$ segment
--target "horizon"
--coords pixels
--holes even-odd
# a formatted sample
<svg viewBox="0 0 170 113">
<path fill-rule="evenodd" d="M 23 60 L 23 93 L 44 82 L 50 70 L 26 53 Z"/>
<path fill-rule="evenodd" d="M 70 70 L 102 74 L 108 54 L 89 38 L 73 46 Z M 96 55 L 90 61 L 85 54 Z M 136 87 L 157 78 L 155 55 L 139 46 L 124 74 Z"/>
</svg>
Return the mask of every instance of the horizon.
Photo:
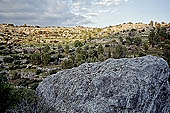
<svg viewBox="0 0 170 113">
<path fill-rule="evenodd" d="M 73 27 L 77 26 L 90 27 L 105 28 L 103 27 L 113 26 L 129 22 L 136 23 L 143 22 L 141 23 L 148 24 L 152 19 L 152 21 L 161 23 L 162 22 L 170 23 L 169 19 L 170 15 L 168 4 L 170 4 L 170 1 L 166 0 L 162 1 L 148 0 L 139 1 L 141 0 L 93 0 L 95 1 L 87 0 L 35 0 L 37 1 L 31 0 L 24 1 L 20 0 L 0 0 L 0 23 L 10 23 L 16 25 L 22 25 L 26 24 L 32 26 L 36 26 L 47 27 L 51 26 L 66 27 Z"/>
<path fill-rule="evenodd" d="M 76 27 L 80 27 L 95 28 L 106 28 L 112 26 L 112 27 L 121 25 L 126 24 L 132 23 L 133 24 L 142 24 L 149 25 L 150 22 L 153 21 L 155 25 L 155 22 L 162 24 L 162 22 L 164 22 L 166 23 L 164 24 L 170 24 L 170 22 L 166 22 L 165 21 L 159 22 L 151 20 L 151 21 L 147 23 L 141 22 L 132 22 L 132 21 L 120 23 L 118 24 L 105 26 L 101 27 L 91 26 L 80 25 L 72 26 L 64 26 L 50 25 L 45 26 L 37 25 L 30 25 L 25 23 L 23 24 L 17 25 L 19 24 L 9 23 L 0 23 L 1 25 L 5 24 L 3 25 L 10 25 L 11 24 L 15 26 L 13 27 L 22 27 L 26 25 L 26 27 L 36 27 L 37 26 L 41 28 L 45 28 L 48 27 L 46 28 L 51 27 L 62 27 L 69 28 Z"/>
</svg>

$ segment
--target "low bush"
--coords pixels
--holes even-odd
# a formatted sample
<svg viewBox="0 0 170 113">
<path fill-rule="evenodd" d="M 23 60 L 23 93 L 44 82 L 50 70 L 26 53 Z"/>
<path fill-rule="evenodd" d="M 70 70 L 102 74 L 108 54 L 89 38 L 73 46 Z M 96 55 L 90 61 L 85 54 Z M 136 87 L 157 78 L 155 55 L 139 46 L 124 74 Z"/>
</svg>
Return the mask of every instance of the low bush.
<svg viewBox="0 0 170 113">
<path fill-rule="evenodd" d="M 42 73 L 43 71 L 39 69 L 35 69 L 37 70 L 35 71 L 36 75 L 38 75 Z"/>
<path fill-rule="evenodd" d="M 1 75 L 0 78 L 0 112 L 5 112 L 8 108 L 8 113 L 12 113 L 13 109 L 15 109 L 17 105 L 18 105 L 24 101 L 27 101 L 27 103 L 36 103 L 36 100 L 35 91 L 34 91 L 30 89 L 20 88 L 16 88 L 12 86 L 12 85 L 8 83 L 7 78 L 5 75 Z M 26 108 L 24 105 L 23 108 Z M 12 110 L 9 110 L 10 108 Z M 20 111 L 16 112 L 19 113 L 19 112 Z"/>
<path fill-rule="evenodd" d="M 14 58 L 10 57 L 4 57 L 3 61 L 6 63 L 12 63 L 14 60 Z"/>
<path fill-rule="evenodd" d="M 41 64 L 41 54 L 39 53 L 35 53 L 31 55 L 30 58 L 31 63 L 37 65 Z"/>
<path fill-rule="evenodd" d="M 11 76 L 9 77 L 13 80 L 19 79 L 21 76 L 16 69 L 15 71 L 11 71 L 10 74 Z"/>
</svg>

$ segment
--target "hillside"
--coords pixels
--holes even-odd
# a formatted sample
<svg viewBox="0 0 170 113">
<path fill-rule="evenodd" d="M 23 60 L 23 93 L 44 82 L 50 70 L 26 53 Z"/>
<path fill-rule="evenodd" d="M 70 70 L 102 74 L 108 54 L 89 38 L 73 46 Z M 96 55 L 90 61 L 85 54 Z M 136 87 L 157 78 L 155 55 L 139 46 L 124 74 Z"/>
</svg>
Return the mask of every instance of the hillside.
<svg viewBox="0 0 170 113">
<path fill-rule="evenodd" d="M 34 92 L 39 83 L 49 76 L 63 70 L 73 68 L 85 63 L 101 62 L 111 58 L 117 59 L 122 58 L 131 58 L 144 56 L 149 55 L 158 56 L 164 58 L 170 65 L 170 24 L 149 24 L 135 23 L 137 24 L 130 23 L 124 24 L 102 28 L 95 28 L 78 26 L 76 27 L 50 27 L 28 26 L 27 25 L 21 26 L 15 26 L 12 24 L 0 24 L 0 77 L 1 83 L 6 85 L 10 84 L 10 88 L 14 89 L 15 94 L 20 95 L 20 87 L 30 91 L 31 90 Z M 7 102 L 8 106 L 15 103 L 11 102 Z M 23 90 L 21 88 L 21 93 Z M 16 97 L 14 96 L 9 98 Z"/>
<path fill-rule="evenodd" d="M 50 43 L 54 44 L 59 42 L 64 43 L 74 42 L 76 40 L 87 40 L 93 38 L 113 37 L 118 33 L 123 33 L 124 35 L 128 35 L 126 34 L 129 30 L 134 29 L 135 29 L 140 32 L 144 30 L 146 32 L 146 36 L 149 32 L 150 28 L 150 26 L 146 24 L 139 23 L 137 24 L 125 24 L 114 26 L 107 27 L 103 28 L 99 28 L 81 27 L 82 26 L 74 27 L 51 27 L 41 28 L 38 26 L 15 26 L 12 24 L 0 24 L 0 35 L 1 35 L 0 39 L 1 43 L 9 44 L 14 43 L 34 44 L 37 43 L 45 44 L 45 43 L 49 44 Z"/>
</svg>

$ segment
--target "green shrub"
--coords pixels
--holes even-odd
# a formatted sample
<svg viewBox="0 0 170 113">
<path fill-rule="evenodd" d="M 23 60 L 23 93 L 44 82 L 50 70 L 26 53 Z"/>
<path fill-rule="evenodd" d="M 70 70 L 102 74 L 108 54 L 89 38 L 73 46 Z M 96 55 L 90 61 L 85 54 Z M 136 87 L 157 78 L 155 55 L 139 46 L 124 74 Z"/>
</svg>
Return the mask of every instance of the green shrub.
<svg viewBox="0 0 170 113">
<path fill-rule="evenodd" d="M 6 63 L 12 63 L 14 60 L 14 58 L 10 57 L 4 57 L 3 61 Z"/>
<path fill-rule="evenodd" d="M 55 74 L 59 71 L 57 70 L 51 70 L 49 71 L 50 75 Z"/>
<path fill-rule="evenodd" d="M 5 48 L 5 46 L 0 46 L 0 50 L 6 49 Z"/>
<path fill-rule="evenodd" d="M 10 56 L 12 57 L 16 60 L 19 60 L 20 59 L 20 55 L 16 54 L 14 54 Z"/>
<path fill-rule="evenodd" d="M 21 76 L 16 69 L 15 71 L 11 71 L 10 74 L 12 76 L 10 76 L 12 80 L 19 79 Z"/>
<path fill-rule="evenodd" d="M 50 52 L 50 47 L 47 45 L 45 45 L 42 49 L 43 52 L 46 53 Z"/>
<path fill-rule="evenodd" d="M 38 88 L 39 83 L 36 82 L 36 83 L 31 84 L 30 86 L 32 90 L 36 90 L 37 86 Z"/>
<path fill-rule="evenodd" d="M 83 44 L 78 40 L 77 40 L 74 42 L 74 46 L 77 47 L 81 47 Z"/>
<path fill-rule="evenodd" d="M 48 65 L 48 64 L 50 60 L 50 55 L 47 53 L 43 53 L 41 57 L 42 64 L 44 65 Z"/>
<path fill-rule="evenodd" d="M 10 66 L 9 64 L 9 69 L 12 70 L 19 69 L 21 67 L 19 65 L 11 64 Z"/>
<path fill-rule="evenodd" d="M 21 63 L 21 61 L 19 60 L 15 60 L 14 63 L 16 65 L 20 65 Z"/>
<path fill-rule="evenodd" d="M 133 42 L 133 38 L 127 37 L 126 39 L 126 43 L 129 47 L 130 44 L 131 46 Z"/>
<path fill-rule="evenodd" d="M 1 112 L 5 112 L 7 108 L 12 104 L 10 103 L 14 101 L 10 100 L 9 101 L 10 93 L 12 89 L 10 86 L 10 85 L 3 81 L 1 81 L 0 86 L 0 110 Z"/>
<path fill-rule="evenodd" d="M 143 42 L 143 47 L 145 51 L 145 52 L 149 49 L 149 45 L 145 42 L 144 44 Z"/>
<path fill-rule="evenodd" d="M 113 57 L 116 58 L 122 58 L 126 57 L 127 52 L 127 48 L 121 45 L 117 45 L 116 48 L 115 52 Z"/>
<path fill-rule="evenodd" d="M 98 47 L 98 55 L 103 54 L 104 53 L 104 49 L 102 45 L 100 44 Z"/>
<path fill-rule="evenodd" d="M 35 92 L 34 91 L 30 89 L 20 88 L 13 88 L 10 93 L 9 100 L 12 100 L 13 101 L 12 104 L 15 105 L 24 99 L 27 100 L 29 101 L 27 102 L 32 102 L 34 98 L 33 97 L 35 96 Z"/>
<path fill-rule="evenodd" d="M 41 54 L 39 53 L 35 53 L 31 55 L 30 58 L 31 63 L 37 65 L 41 64 Z"/>
<path fill-rule="evenodd" d="M 13 88 L 10 93 L 9 95 L 9 99 L 7 100 L 11 103 L 10 104 L 8 107 L 8 112 L 12 112 L 14 111 L 18 113 L 27 113 L 27 112 L 31 113 L 36 112 L 37 108 L 36 105 L 37 101 L 37 97 L 36 96 L 35 91 L 31 90 L 32 89 L 18 88 Z"/>
<path fill-rule="evenodd" d="M 148 55 L 144 52 L 140 51 L 138 55 L 139 55 L 139 57 L 145 56 Z"/>
<path fill-rule="evenodd" d="M 36 99 L 35 92 L 35 91 L 29 89 L 21 88 L 15 88 L 8 83 L 7 81 L 7 77 L 4 75 L 2 76 L 0 76 L 0 112 L 4 112 L 8 109 L 12 109 L 13 108 L 22 101 L 25 100 L 29 103 L 34 103 Z"/>
<path fill-rule="evenodd" d="M 38 75 L 42 73 L 42 70 L 38 69 L 37 68 L 35 74 Z"/>
<path fill-rule="evenodd" d="M 84 50 L 89 50 L 89 46 L 87 44 L 84 48 Z"/>
<path fill-rule="evenodd" d="M 73 67 L 73 61 L 69 59 L 70 60 L 64 60 L 61 64 L 62 68 L 65 69 L 69 69 Z"/>
<path fill-rule="evenodd" d="M 88 52 L 88 57 L 91 58 L 97 57 L 97 51 L 93 49 L 90 49 Z"/>
<path fill-rule="evenodd" d="M 140 46 L 142 43 L 142 39 L 140 37 L 136 37 L 134 40 L 134 44 L 137 46 Z"/>
<path fill-rule="evenodd" d="M 6 55 L 10 54 L 10 51 L 6 50 L 0 50 L 0 55 Z"/>
<path fill-rule="evenodd" d="M 64 49 L 65 53 L 68 54 L 69 52 L 69 47 L 70 49 L 69 45 L 66 45 Z"/>
</svg>

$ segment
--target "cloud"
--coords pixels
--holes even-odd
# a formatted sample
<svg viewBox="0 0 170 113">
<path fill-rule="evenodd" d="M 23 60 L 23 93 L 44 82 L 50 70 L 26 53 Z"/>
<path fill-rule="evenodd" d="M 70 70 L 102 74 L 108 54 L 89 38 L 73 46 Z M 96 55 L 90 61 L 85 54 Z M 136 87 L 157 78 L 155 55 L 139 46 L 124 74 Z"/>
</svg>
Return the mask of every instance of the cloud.
<svg viewBox="0 0 170 113">
<path fill-rule="evenodd" d="M 127 2 L 127 0 L 0 0 L 0 23 L 5 23 L 3 22 L 18 24 L 24 24 L 24 23 L 32 25 L 37 25 L 46 26 L 50 25 L 63 26 L 71 26 L 82 25 L 86 25 L 94 23 L 92 19 L 93 18 L 99 16 L 100 14 L 111 10 L 118 5 L 122 3 Z"/>
</svg>

